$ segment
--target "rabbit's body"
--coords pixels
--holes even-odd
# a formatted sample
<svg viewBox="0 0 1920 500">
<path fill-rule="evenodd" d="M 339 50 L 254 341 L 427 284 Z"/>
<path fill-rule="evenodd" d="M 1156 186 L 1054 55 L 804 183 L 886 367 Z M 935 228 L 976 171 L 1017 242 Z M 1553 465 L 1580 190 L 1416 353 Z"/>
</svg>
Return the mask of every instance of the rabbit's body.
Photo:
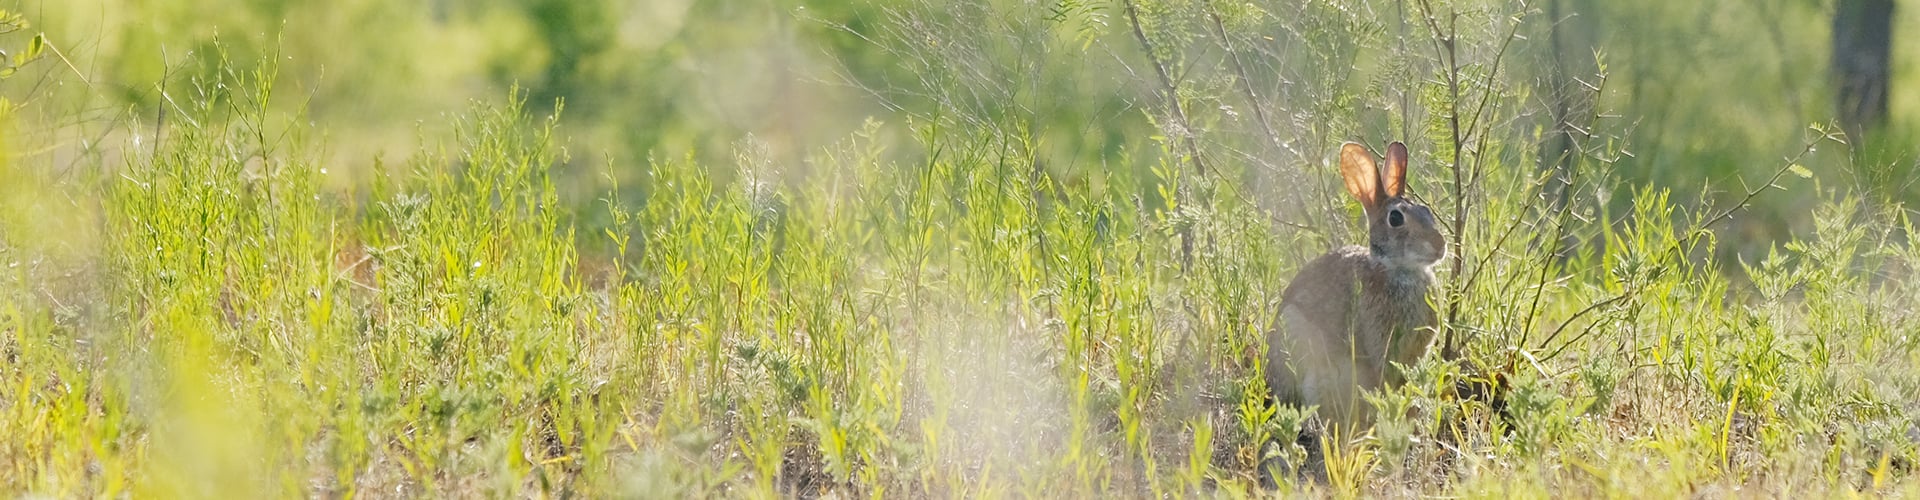
<svg viewBox="0 0 1920 500">
<path fill-rule="evenodd" d="M 1348 246 L 1321 256 L 1302 269 L 1284 295 L 1282 309 L 1285 333 L 1275 329 L 1268 373 L 1269 385 L 1283 402 L 1319 406 L 1323 414 L 1341 420 L 1352 418 L 1361 403 L 1360 392 L 1400 383 L 1399 375 L 1389 363 L 1410 365 L 1423 355 L 1432 338 L 1436 314 L 1425 298 L 1434 277 L 1428 269 L 1395 268 L 1374 257 L 1366 247 Z"/>
<path fill-rule="evenodd" d="M 1281 306 L 1281 325 L 1269 333 L 1268 383 L 1279 402 L 1320 408 L 1321 415 L 1335 422 L 1357 424 L 1366 421 L 1367 409 L 1360 392 L 1400 384 L 1402 377 L 1392 364 L 1411 365 L 1424 355 L 1433 337 L 1438 318 L 1427 297 L 1435 278 L 1431 269 L 1445 254 L 1445 243 L 1428 208 L 1402 198 L 1407 152 L 1398 142 L 1389 147 L 1387 170 L 1383 179 L 1368 152 L 1357 144 L 1349 143 L 1343 148 L 1341 169 L 1349 191 L 1360 200 L 1368 216 L 1369 245 L 1338 248 L 1307 264 L 1285 290 Z"/>
</svg>

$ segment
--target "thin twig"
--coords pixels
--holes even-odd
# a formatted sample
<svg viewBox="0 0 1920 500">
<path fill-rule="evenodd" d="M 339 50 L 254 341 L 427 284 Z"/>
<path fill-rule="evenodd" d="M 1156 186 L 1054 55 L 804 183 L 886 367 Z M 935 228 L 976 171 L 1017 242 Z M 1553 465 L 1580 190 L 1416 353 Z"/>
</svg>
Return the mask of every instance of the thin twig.
<svg viewBox="0 0 1920 500">
<path fill-rule="evenodd" d="M 1813 151 L 1822 140 L 1834 139 L 1833 134 L 1823 131 L 1823 137 L 1808 141 L 1800 152 L 1790 158 L 1779 168 L 1768 177 L 1768 181 L 1759 187 L 1746 190 L 1744 196 L 1736 203 L 1703 220 L 1685 232 L 1660 254 L 1664 256 L 1682 255 L 1681 249 L 1690 247 L 1706 234 L 1708 229 L 1717 223 L 1730 219 L 1733 214 L 1748 207 L 1752 199 L 1769 187 L 1773 187 L 1780 178 L 1797 166 L 1802 159 Z M 1640 288 L 1629 283 L 1621 293 L 1589 305 L 1568 318 L 1551 334 L 1542 341 L 1541 346 L 1550 345 L 1563 330 L 1587 314 L 1604 306 L 1633 298 L 1639 293 Z M 1574 341 L 1570 341 L 1542 359 L 1551 359 L 1566 349 Z"/>
<path fill-rule="evenodd" d="M 1579 319 L 1603 307 L 1631 298 L 1637 292 L 1637 288 L 1629 287 L 1626 291 L 1604 300 L 1592 303 L 1574 314 L 1564 321 L 1555 330 L 1542 340 L 1541 346 L 1550 345 L 1566 328 Z M 1551 355 L 1543 359 L 1551 359 Z"/>
<path fill-rule="evenodd" d="M 1460 125 L 1459 101 L 1460 93 L 1459 80 L 1460 70 L 1456 43 L 1457 27 L 1457 12 L 1450 23 L 1452 30 L 1442 30 L 1429 0 L 1419 0 L 1419 5 L 1429 30 L 1437 59 L 1446 66 L 1446 82 L 1449 94 L 1448 119 L 1453 148 L 1451 172 L 1453 178 L 1454 216 L 1448 223 L 1456 236 L 1450 240 L 1455 257 L 1452 262 L 1450 276 L 1462 276 L 1465 262 L 1458 256 L 1466 254 L 1466 240 L 1464 231 L 1467 218 L 1467 204 L 1462 156 L 1464 140 Z M 1463 284 L 1456 279 L 1452 284 L 1448 298 L 1446 330 L 1442 336 L 1442 358 L 1453 359 L 1458 357 L 1456 330 L 1452 325 L 1458 322 L 1464 290 Z"/>
<path fill-rule="evenodd" d="M 1222 20 L 1212 0 L 1203 0 L 1203 4 L 1224 49 L 1240 83 L 1240 87 L 1254 113 L 1255 117 L 1271 146 L 1278 148 L 1282 145 L 1279 136 L 1272 128 L 1261 101 L 1254 88 L 1252 81 L 1238 53 L 1234 48 Z"/>
<path fill-rule="evenodd" d="M 1135 0 L 1123 0 L 1123 4 L 1130 23 L 1131 31 L 1155 72 L 1171 118 L 1186 150 L 1189 161 L 1195 171 L 1204 174 L 1207 170 L 1202 162 L 1194 136 L 1179 98 L 1177 87 L 1164 64 L 1159 59 L 1150 40 L 1144 32 Z"/>
<path fill-rule="evenodd" d="M 1751 200 L 1766 189 L 1774 186 L 1781 177 L 1799 164 L 1799 162 L 1814 150 L 1820 141 L 1813 140 L 1804 145 L 1802 150 L 1786 162 L 1769 177 L 1766 183 L 1758 187 L 1747 190 L 1739 202 L 1707 220 L 1696 228 L 1694 232 L 1706 230 L 1706 228 L 1729 218 L 1736 212 L 1747 207 Z M 1826 134 L 1821 139 L 1829 139 L 1833 138 L 1832 134 Z"/>
</svg>

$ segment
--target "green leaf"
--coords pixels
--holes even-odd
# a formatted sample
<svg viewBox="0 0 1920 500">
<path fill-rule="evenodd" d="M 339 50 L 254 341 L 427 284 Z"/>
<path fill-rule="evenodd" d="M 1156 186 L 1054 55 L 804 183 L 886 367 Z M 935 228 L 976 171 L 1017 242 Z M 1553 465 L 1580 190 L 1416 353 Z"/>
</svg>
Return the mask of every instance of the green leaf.
<svg viewBox="0 0 1920 500">
<path fill-rule="evenodd" d="M 1802 165 L 1795 163 L 1797 164 L 1790 164 L 1787 168 L 1788 171 L 1802 178 L 1812 178 L 1813 175 L 1811 171 Z"/>
<path fill-rule="evenodd" d="M 12 70 L 41 58 L 45 55 L 46 41 L 44 33 L 33 36 L 26 48 L 17 54 L 13 54 L 10 60 L 6 58 L 4 52 L 0 52 L 0 62 L 10 63 L 11 69 L 0 77 L 11 76 Z"/>
<path fill-rule="evenodd" d="M 29 61 L 36 59 L 43 56 L 46 48 L 46 37 L 44 33 L 40 33 L 35 35 L 29 42 L 27 48 L 21 55 Z"/>
</svg>

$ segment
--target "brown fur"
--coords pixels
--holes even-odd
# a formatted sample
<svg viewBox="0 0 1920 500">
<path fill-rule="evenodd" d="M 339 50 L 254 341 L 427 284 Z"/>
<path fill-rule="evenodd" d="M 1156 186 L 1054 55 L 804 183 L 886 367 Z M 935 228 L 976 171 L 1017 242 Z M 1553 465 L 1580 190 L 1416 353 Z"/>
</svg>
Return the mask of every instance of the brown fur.
<svg viewBox="0 0 1920 500">
<path fill-rule="evenodd" d="M 1445 243 L 1428 209 L 1403 198 L 1407 154 L 1398 142 L 1390 147 L 1385 179 L 1364 147 L 1349 142 L 1342 150 L 1342 172 L 1349 192 L 1361 201 L 1369 220 L 1369 245 L 1337 248 L 1306 265 L 1284 292 L 1280 324 L 1269 332 L 1268 384 L 1279 401 L 1287 404 L 1320 406 L 1322 415 L 1336 422 L 1355 424 L 1366 422 L 1370 412 L 1359 391 L 1374 390 L 1403 383 L 1403 377 L 1391 364 L 1411 365 L 1424 355 L 1433 337 L 1437 317 L 1427 297 L 1434 279 L 1431 269 L 1444 255 Z"/>
</svg>

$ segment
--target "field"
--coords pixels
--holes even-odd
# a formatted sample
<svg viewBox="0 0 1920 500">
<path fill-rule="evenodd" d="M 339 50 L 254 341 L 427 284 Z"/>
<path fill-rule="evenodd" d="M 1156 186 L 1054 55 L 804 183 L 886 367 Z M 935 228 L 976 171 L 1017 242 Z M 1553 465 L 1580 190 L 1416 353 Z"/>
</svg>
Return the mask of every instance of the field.
<svg viewBox="0 0 1920 500">
<path fill-rule="evenodd" d="M 467 497 L 1589 497 L 1920 496 L 1920 247 L 1910 144 L 1920 101 L 1901 93 L 1869 141 L 1847 135 L 1826 110 L 1820 7 L 1762 0 L 1731 10 L 1653 2 L 1100 0 L 948 2 L 565 1 L 128 2 L 17 4 L 0 17 L 0 218 L 0 496 L 60 498 Z M 1411 193 L 1438 214 L 1450 246 L 1433 295 L 1441 340 L 1400 387 L 1368 395 L 1378 420 L 1362 433 L 1327 438 L 1325 480 L 1263 473 L 1263 465 L 1299 462 L 1310 410 L 1272 404 L 1263 366 L 1282 291 L 1299 267 L 1331 247 L 1365 241 L 1361 210 L 1342 191 L 1334 156 L 1345 140 L 1412 146 Z M 1772 39 L 1771 57 L 1684 62 Z M 1563 9 L 1589 9 L 1587 32 L 1554 32 Z M 1901 58 L 1894 89 L 1915 87 Z M 1563 51 L 1562 35 L 1592 46 Z"/>
</svg>

